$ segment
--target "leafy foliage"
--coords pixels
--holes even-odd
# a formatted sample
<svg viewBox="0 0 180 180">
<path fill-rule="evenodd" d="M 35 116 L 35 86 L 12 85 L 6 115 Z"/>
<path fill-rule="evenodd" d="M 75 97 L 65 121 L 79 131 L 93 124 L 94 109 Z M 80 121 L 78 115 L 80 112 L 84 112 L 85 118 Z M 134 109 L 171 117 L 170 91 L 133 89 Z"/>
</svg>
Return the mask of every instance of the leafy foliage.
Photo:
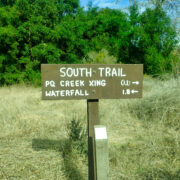
<svg viewBox="0 0 180 180">
<path fill-rule="evenodd" d="M 106 49 L 102 49 L 102 50 L 98 52 L 99 53 L 92 51 L 94 52 L 90 52 L 86 55 L 88 56 L 83 59 L 83 63 L 86 64 L 86 63 L 89 64 L 115 64 L 117 61 L 115 57 L 111 56 L 109 56 L 108 51 Z"/>
<path fill-rule="evenodd" d="M 0 2 L 0 85 L 17 83 L 22 81 L 35 83 L 40 82 L 40 64 L 45 63 L 55 64 L 62 63 L 123 63 L 144 63 L 144 73 L 156 75 L 166 72 L 170 72 L 174 68 L 172 64 L 172 53 L 177 43 L 176 33 L 175 29 L 172 25 L 170 19 L 160 5 L 152 9 L 147 9 L 142 13 L 140 13 L 137 4 L 132 5 L 129 10 L 129 15 L 120 10 L 108 9 L 109 8 L 102 9 L 94 8 L 90 3 L 87 12 L 80 8 L 78 0 L 59 0 L 61 1 L 54 0 L 50 1 L 44 0 L 39 1 L 31 0 L 4 0 Z"/>
</svg>

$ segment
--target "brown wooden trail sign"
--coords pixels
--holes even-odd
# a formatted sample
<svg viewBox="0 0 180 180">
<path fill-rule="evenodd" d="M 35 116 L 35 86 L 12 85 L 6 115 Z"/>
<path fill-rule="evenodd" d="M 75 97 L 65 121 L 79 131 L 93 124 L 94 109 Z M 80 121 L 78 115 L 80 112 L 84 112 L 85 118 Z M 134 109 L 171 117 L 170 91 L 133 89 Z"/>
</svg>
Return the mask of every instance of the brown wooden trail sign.
<svg viewBox="0 0 180 180">
<path fill-rule="evenodd" d="M 87 108 L 88 130 L 88 150 L 89 176 L 89 180 L 96 180 L 96 171 L 94 143 L 94 126 L 100 124 L 99 119 L 99 114 L 98 105 L 99 99 L 119 99 L 140 98 L 142 97 L 143 77 L 143 64 L 127 64 L 105 65 L 98 65 L 62 64 L 41 64 L 42 84 L 42 100 L 70 100 L 87 99 Z"/>
<path fill-rule="evenodd" d="M 106 65 L 79 65 L 72 64 L 74 65 L 62 64 L 64 65 L 56 64 L 41 64 L 42 80 L 42 100 L 57 100 L 64 99 L 68 100 L 79 99 L 116 99 L 120 98 L 124 99 L 129 98 L 142 98 L 142 91 L 143 69 L 143 65 L 130 64 Z"/>
</svg>

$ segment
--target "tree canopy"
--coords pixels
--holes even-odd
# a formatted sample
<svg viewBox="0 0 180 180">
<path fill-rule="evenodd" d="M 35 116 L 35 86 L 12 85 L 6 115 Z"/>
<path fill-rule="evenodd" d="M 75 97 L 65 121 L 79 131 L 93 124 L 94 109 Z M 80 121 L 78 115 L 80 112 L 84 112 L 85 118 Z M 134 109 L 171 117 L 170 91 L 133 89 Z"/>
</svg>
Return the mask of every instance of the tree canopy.
<svg viewBox="0 0 180 180">
<path fill-rule="evenodd" d="M 177 44 L 177 37 L 175 29 L 172 25 L 171 21 L 161 6 L 151 9 L 147 8 L 143 13 L 140 13 L 137 4 L 132 5 L 129 10 L 129 14 L 125 13 L 120 10 L 110 9 L 107 8 L 103 9 L 94 8 L 89 5 L 88 12 L 79 7 L 79 0 L 54 0 L 50 1 L 46 0 L 0 0 L 0 85 L 22 82 L 40 82 L 40 64 L 45 63 L 83 63 L 86 56 L 91 52 L 109 52 L 109 57 L 113 56 L 117 63 L 143 63 L 145 68 L 145 73 L 152 74 L 157 74 L 171 70 L 171 64 L 169 56 Z"/>
</svg>

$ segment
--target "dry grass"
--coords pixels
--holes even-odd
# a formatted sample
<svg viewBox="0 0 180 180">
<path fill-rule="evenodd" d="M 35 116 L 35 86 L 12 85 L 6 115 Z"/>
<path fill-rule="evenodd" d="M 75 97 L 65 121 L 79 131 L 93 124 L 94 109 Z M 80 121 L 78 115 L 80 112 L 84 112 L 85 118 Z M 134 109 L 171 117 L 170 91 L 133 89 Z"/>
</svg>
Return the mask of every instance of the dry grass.
<svg viewBox="0 0 180 180">
<path fill-rule="evenodd" d="M 82 122 L 86 126 L 86 101 L 41 101 L 41 88 L 28 87 L 18 85 L 14 86 L 0 88 L 0 179 L 18 179 L 38 179 L 49 180 L 53 179 L 62 180 L 87 180 L 87 157 L 71 147 L 68 143 L 67 124 L 72 121 L 73 117 L 78 117 Z M 108 130 L 109 144 L 110 174 L 110 180 L 116 180 L 122 179 L 127 180 L 153 180 L 157 179 L 168 180 L 176 180 L 180 179 L 180 79 L 164 81 L 156 80 L 146 77 L 144 81 L 144 94 L 142 99 L 126 100 L 100 100 L 100 118 L 101 124 L 106 125 Z"/>
</svg>

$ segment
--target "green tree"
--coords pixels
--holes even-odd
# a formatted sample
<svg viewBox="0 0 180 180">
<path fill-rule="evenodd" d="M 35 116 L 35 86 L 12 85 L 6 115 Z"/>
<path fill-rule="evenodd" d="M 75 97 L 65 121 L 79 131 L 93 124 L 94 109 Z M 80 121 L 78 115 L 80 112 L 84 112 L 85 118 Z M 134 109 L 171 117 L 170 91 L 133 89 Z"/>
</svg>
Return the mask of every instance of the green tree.
<svg viewBox="0 0 180 180">
<path fill-rule="evenodd" d="M 128 61 L 130 63 L 144 63 L 144 50 L 141 46 L 140 48 L 140 40 L 141 36 L 145 35 L 143 31 L 142 27 L 140 23 L 140 20 L 141 16 L 139 12 L 138 5 L 139 4 L 135 3 L 129 8 L 129 13 L 130 31 L 128 38 L 129 38 L 129 43 L 128 52 L 129 56 Z M 148 36 L 145 36 L 144 39 L 147 40 L 146 37 Z"/>
<path fill-rule="evenodd" d="M 119 10 L 114 10 L 106 8 L 99 11 L 93 16 L 90 11 L 90 13 L 88 13 L 87 30 L 85 33 L 85 37 L 89 40 L 89 45 L 91 49 L 95 51 L 99 51 L 104 48 L 108 50 L 110 53 L 110 55 L 117 57 L 118 62 L 127 62 L 128 52 L 128 37 L 130 25 L 128 22 L 127 15 Z"/>
<path fill-rule="evenodd" d="M 82 59 L 81 61 L 82 57 L 86 54 L 88 43 L 87 45 L 87 40 L 83 38 L 84 33 L 86 29 L 85 22 L 79 16 L 73 17 L 69 15 L 67 15 L 62 19 L 60 24 L 59 24 L 55 27 L 56 35 L 56 39 L 57 47 L 60 49 L 61 53 L 61 61 L 65 63 L 81 63 Z"/>
<path fill-rule="evenodd" d="M 15 8 L 5 7 L 1 7 L 0 10 L 0 15 L 1 13 L 0 20 L 0 84 L 5 84 L 3 83 L 11 84 L 14 80 L 18 80 L 19 81 L 20 68 L 18 64 L 18 60 L 17 56 L 19 52 L 18 45 L 19 47 L 19 45 L 17 37 L 18 33 L 17 28 L 19 24 L 19 19 L 18 12 Z"/>
<path fill-rule="evenodd" d="M 168 57 L 173 49 L 175 48 L 177 42 L 175 29 L 172 25 L 170 19 L 166 14 L 161 8 L 157 8 L 153 9 L 147 9 L 141 16 L 141 25 L 143 30 L 141 31 L 143 32 L 139 42 L 140 48 L 144 48 L 145 53 L 149 54 L 149 49 L 155 48 L 156 49 L 156 53 L 154 54 L 158 54 L 157 59 L 155 56 L 153 61 L 157 61 L 156 66 L 162 66 L 162 61 L 161 63 L 160 58 L 163 62 L 166 58 L 166 64 L 170 64 L 170 62 L 167 62 L 168 60 L 167 56 Z M 147 56 L 145 56 L 145 70 L 147 70 L 147 73 L 153 73 L 151 72 L 148 71 L 148 64 L 149 64 Z M 164 69 L 168 70 L 172 68 L 170 67 L 168 69 L 168 66 Z M 156 69 L 155 65 L 153 69 Z M 160 74 L 163 71 L 159 71 Z M 150 52 L 152 52 L 151 49 Z M 161 58 L 158 57 L 161 56 Z"/>
<path fill-rule="evenodd" d="M 55 1 L 49 1 L 43 0 L 39 1 L 31 0 L 33 1 L 23 0 L 17 0 L 15 6 L 18 10 L 20 14 L 20 18 L 21 22 L 20 26 L 18 28 L 18 38 L 20 46 L 19 49 L 20 49 L 19 58 L 22 69 L 25 75 L 25 77 L 28 81 L 32 79 L 32 74 L 40 73 L 40 63 L 60 63 L 60 52 L 57 48 L 55 43 L 54 30 L 57 23 L 58 25 L 58 9 Z"/>
</svg>

